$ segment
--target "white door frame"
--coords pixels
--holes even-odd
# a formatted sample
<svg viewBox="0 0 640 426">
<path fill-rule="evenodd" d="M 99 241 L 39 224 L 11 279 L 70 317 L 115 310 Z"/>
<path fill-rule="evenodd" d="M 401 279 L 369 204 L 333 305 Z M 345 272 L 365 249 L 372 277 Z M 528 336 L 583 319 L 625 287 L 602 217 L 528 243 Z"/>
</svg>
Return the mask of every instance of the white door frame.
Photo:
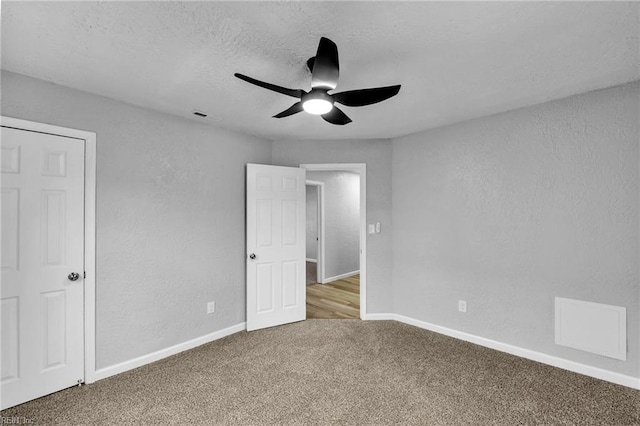
<svg viewBox="0 0 640 426">
<path fill-rule="evenodd" d="M 324 228 L 325 230 L 324 222 L 325 218 L 324 205 L 324 182 L 310 180 L 306 180 L 306 186 L 313 186 L 317 187 L 318 195 L 317 208 L 317 219 L 318 229 L 317 233 L 318 237 L 317 248 L 317 282 L 323 284 L 325 279 L 324 260 L 325 253 L 324 250 Z"/>
<path fill-rule="evenodd" d="M 0 126 L 22 130 L 55 135 L 83 140 L 85 147 L 84 213 L 84 271 L 87 275 L 83 281 L 84 289 L 84 383 L 93 383 L 95 379 L 95 288 L 96 284 L 95 275 L 95 244 L 96 188 L 96 133 L 73 129 L 4 116 L 0 116 Z"/>
<path fill-rule="evenodd" d="M 366 219 L 366 163 L 326 163 L 324 164 L 300 164 L 300 168 L 304 168 L 308 171 L 346 171 L 358 173 L 360 177 L 360 317 L 363 321 L 366 317 L 366 280 L 367 276 L 366 259 L 367 228 Z"/>
</svg>

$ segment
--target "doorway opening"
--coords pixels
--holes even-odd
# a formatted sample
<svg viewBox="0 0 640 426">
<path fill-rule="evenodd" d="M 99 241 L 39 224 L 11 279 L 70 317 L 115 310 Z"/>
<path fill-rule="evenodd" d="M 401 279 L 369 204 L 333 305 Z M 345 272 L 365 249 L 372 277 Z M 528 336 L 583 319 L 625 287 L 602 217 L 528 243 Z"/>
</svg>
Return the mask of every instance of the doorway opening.
<svg viewBox="0 0 640 426">
<path fill-rule="evenodd" d="M 364 318 L 366 314 L 366 235 L 365 231 L 366 217 L 366 166 L 362 164 L 302 164 L 307 171 L 306 192 L 306 250 L 307 296 L 306 301 L 307 319 L 353 319 Z"/>
<path fill-rule="evenodd" d="M 306 284 L 310 285 L 324 282 L 324 251 L 324 234 L 324 182 L 311 180 L 306 179 Z"/>
</svg>

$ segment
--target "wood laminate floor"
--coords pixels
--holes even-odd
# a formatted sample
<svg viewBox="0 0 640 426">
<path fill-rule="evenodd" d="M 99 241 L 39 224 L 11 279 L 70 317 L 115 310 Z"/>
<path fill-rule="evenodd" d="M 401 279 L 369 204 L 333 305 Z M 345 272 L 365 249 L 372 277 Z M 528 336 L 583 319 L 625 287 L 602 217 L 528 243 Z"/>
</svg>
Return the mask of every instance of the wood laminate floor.
<svg viewBox="0 0 640 426">
<path fill-rule="evenodd" d="M 306 299 L 307 315 L 307 319 L 360 319 L 360 297 L 359 293 L 360 275 L 354 275 L 354 276 L 335 281 L 327 284 L 312 284 L 307 286 L 307 295 Z"/>
</svg>

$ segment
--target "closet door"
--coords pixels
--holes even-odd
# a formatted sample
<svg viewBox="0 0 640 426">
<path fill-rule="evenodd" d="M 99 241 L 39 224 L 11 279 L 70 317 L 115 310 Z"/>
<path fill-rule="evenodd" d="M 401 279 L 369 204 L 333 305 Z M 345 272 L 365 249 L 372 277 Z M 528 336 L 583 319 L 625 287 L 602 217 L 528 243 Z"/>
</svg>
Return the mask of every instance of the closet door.
<svg viewBox="0 0 640 426">
<path fill-rule="evenodd" d="M 0 289 L 1 345 L 1 409 L 13 406 L 74 385 L 84 379 L 83 318 L 84 266 L 84 167 L 85 141 L 77 139 L 5 127 L 1 128 L 2 215 L 1 226 L 2 247 L 1 256 L 2 283 Z"/>
</svg>

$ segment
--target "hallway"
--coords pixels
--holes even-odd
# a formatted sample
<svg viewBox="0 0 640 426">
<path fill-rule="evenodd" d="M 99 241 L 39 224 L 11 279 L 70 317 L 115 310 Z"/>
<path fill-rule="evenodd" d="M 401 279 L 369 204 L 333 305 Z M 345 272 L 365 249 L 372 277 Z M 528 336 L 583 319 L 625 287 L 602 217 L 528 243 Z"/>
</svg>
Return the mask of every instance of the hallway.
<svg viewBox="0 0 640 426">
<path fill-rule="evenodd" d="M 359 293 L 360 275 L 355 275 L 350 277 L 342 279 L 326 284 L 322 284 L 314 283 L 307 286 L 307 295 L 306 299 L 307 311 L 307 319 L 360 319 L 360 297 Z"/>
</svg>

